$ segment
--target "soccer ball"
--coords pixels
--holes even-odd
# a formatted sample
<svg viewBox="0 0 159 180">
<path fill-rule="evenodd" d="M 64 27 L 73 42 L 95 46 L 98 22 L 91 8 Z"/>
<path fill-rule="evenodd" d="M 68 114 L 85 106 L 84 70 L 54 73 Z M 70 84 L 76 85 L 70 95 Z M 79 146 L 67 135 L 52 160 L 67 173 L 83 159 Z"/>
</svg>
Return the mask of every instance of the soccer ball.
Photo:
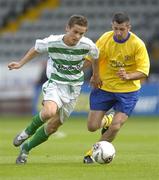
<svg viewBox="0 0 159 180">
<path fill-rule="evenodd" d="M 92 157 L 97 163 L 104 164 L 110 163 L 114 158 L 115 156 L 115 149 L 113 145 L 109 142 L 105 141 L 101 141 L 96 143 L 93 145 L 93 150 Z"/>
</svg>

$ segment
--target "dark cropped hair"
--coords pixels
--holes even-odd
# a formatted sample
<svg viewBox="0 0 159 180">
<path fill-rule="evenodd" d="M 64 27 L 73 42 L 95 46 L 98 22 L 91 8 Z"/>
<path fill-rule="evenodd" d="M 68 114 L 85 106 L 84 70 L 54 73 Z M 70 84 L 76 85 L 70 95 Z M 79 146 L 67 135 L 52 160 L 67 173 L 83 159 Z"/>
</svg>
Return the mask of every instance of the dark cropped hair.
<svg viewBox="0 0 159 180">
<path fill-rule="evenodd" d="M 122 12 L 118 12 L 120 13 L 115 13 L 112 19 L 112 22 L 117 22 L 119 24 L 126 22 L 130 22 L 130 18 L 129 17 L 126 13 Z"/>
<path fill-rule="evenodd" d="M 81 26 L 87 27 L 88 26 L 88 22 L 87 18 L 81 15 L 73 15 L 69 18 L 68 22 L 68 26 L 71 27 L 75 25 L 75 24 Z"/>
</svg>

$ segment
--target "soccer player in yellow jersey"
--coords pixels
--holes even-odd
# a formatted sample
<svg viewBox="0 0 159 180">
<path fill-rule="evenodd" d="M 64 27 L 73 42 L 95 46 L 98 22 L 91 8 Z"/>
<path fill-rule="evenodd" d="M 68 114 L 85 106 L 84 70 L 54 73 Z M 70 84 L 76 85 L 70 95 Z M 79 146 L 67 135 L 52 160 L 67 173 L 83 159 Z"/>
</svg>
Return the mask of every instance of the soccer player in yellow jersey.
<svg viewBox="0 0 159 180">
<path fill-rule="evenodd" d="M 138 100 L 140 87 L 141 87 L 140 81 L 148 76 L 149 72 L 149 57 L 144 42 L 138 37 L 130 31 L 131 27 L 130 20 L 127 14 L 121 12 L 113 15 L 112 22 L 112 31 L 107 32 L 102 35 L 98 40 L 96 44 L 100 52 L 98 64 L 99 72 L 99 76 L 101 83 L 99 87 L 93 89 L 90 95 L 90 110 L 88 118 L 88 122 L 87 126 L 89 131 L 93 132 L 100 128 L 102 119 L 107 111 L 113 108 L 115 112 L 112 122 L 108 129 L 102 135 L 99 141 L 107 141 L 112 142 L 116 136 L 122 126 L 126 121 L 131 114 Z M 84 156 L 84 163 L 92 163 L 93 161 L 91 157 L 91 150 Z M 92 85 L 98 78 L 98 74 L 94 74 L 91 79 Z"/>
</svg>

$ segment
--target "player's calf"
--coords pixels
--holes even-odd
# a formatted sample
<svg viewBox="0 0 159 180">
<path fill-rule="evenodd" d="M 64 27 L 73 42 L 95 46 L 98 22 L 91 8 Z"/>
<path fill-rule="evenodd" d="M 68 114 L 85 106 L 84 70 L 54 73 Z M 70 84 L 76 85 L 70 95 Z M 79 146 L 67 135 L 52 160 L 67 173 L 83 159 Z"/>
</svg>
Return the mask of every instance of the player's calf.
<svg viewBox="0 0 159 180">
<path fill-rule="evenodd" d="M 109 113 L 111 114 L 105 115 L 104 116 L 102 120 L 103 124 L 103 126 L 101 132 L 101 134 L 103 134 L 107 131 L 109 127 L 112 122 L 114 116 L 114 112 Z"/>
</svg>

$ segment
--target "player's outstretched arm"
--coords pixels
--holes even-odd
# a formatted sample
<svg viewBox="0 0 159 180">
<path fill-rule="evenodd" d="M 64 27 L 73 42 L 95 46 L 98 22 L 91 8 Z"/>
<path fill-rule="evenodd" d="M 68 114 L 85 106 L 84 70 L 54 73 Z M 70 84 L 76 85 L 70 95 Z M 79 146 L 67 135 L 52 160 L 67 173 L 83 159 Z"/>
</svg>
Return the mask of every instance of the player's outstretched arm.
<svg viewBox="0 0 159 180">
<path fill-rule="evenodd" d="M 33 48 L 32 48 L 24 55 L 25 56 L 18 61 L 20 62 L 16 62 L 14 61 L 8 64 L 9 71 L 10 70 L 15 69 L 19 69 L 20 68 L 25 64 L 30 61 L 35 57 L 40 54 Z"/>
</svg>

